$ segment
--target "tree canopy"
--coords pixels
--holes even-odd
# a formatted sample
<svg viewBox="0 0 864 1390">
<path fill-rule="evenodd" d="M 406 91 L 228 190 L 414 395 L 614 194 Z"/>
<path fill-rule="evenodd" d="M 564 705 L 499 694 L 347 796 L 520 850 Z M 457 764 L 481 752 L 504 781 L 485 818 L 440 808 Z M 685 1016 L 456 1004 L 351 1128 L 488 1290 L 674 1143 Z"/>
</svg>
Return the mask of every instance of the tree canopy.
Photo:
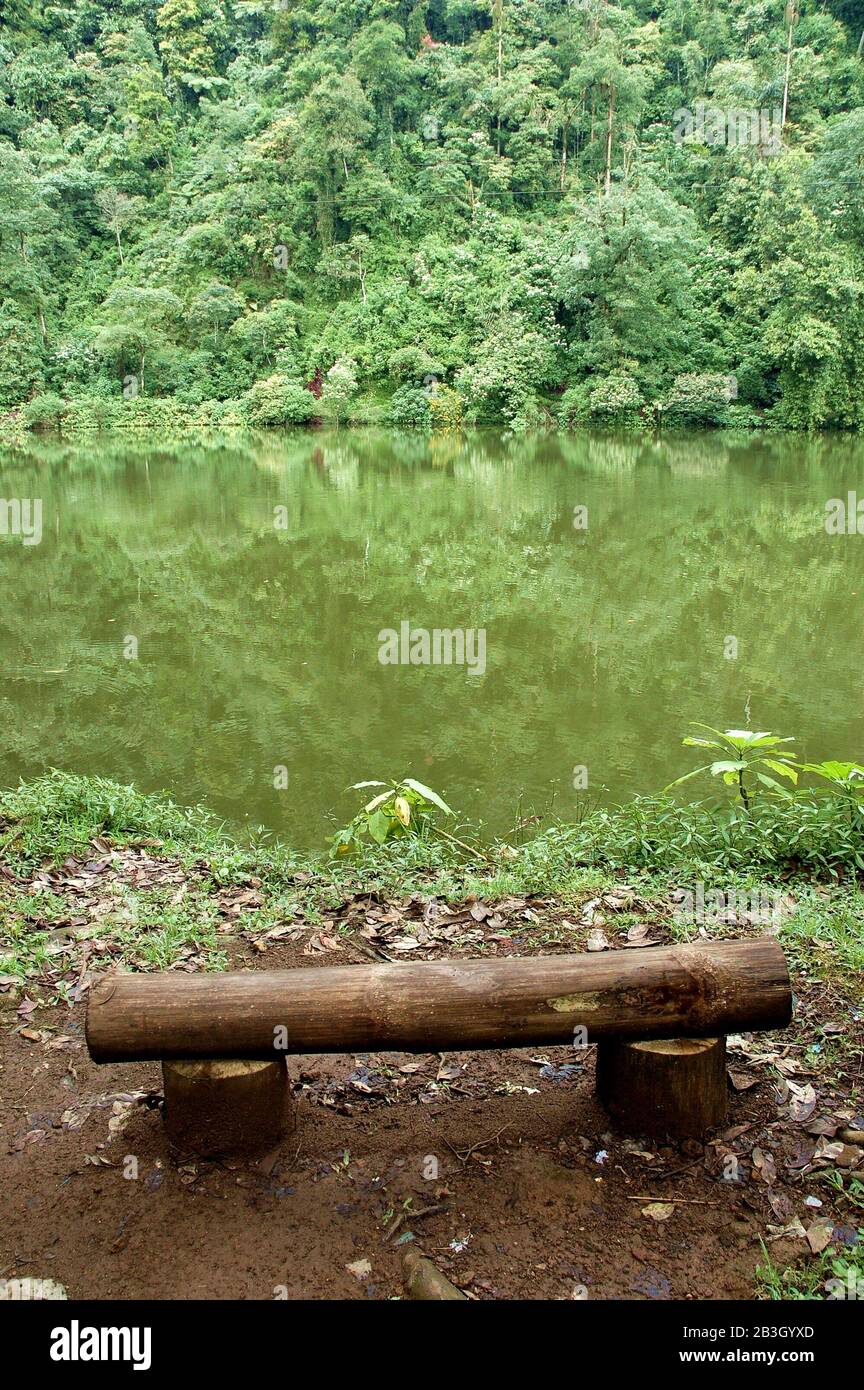
<svg viewBox="0 0 864 1390">
<path fill-rule="evenodd" d="M 142 398 L 172 398 L 182 407 L 225 400 L 272 420 L 303 417 L 296 391 L 310 385 L 320 413 L 422 424 L 435 390 L 458 417 L 525 427 L 555 420 L 663 418 L 801 429 L 862 427 L 864 411 L 864 11 L 860 0 L 797 3 L 678 0 L 164 0 L 71 0 L 46 7 L 14 0 L 0 30 L 0 411 L 46 394 L 64 401 L 127 395 L 130 374 Z"/>
</svg>

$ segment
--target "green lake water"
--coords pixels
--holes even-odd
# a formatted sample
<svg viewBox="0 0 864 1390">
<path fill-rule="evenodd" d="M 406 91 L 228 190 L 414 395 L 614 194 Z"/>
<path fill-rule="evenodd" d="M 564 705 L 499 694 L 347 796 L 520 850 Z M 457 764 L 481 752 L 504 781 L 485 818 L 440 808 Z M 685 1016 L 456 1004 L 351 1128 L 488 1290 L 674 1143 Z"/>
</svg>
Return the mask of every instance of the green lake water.
<svg viewBox="0 0 864 1390">
<path fill-rule="evenodd" d="M 516 812 L 568 818 L 587 795 L 606 802 L 656 790 L 695 764 L 694 751 L 679 746 L 692 721 L 766 728 L 794 736 L 807 757 L 864 757 L 861 680 L 864 536 L 827 534 L 826 502 L 864 488 L 864 442 L 841 438 L 743 438 L 707 433 L 656 439 L 589 434 L 511 439 L 485 433 L 435 440 L 368 430 L 158 447 L 128 438 L 34 445 L 32 453 L 0 455 L 0 498 L 42 500 L 42 537 L 35 545 L 12 533 L 0 536 L 1 780 L 5 785 L 53 766 L 168 791 L 181 802 L 204 802 L 235 824 L 263 824 L 302 847 L 316 847 L 358 804 L 344 788 L 357 779 L 414 774 L 491 831 L 507 832 Z M 411 628 L 485 631 L 485 666 L 381 664 L 379 632 Z M 574 789 L 574 768 L 587 769 L 588 791 Z"/>
</svg>

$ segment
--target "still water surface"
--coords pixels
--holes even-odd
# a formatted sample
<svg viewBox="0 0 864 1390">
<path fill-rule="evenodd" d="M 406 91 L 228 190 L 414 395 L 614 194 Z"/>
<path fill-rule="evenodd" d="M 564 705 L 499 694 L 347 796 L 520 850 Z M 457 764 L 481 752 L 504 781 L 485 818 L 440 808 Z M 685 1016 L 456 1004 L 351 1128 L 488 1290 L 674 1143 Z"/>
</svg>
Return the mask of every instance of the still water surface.
<svg viewBox="0 0 864 1390">
<path fill-rule="evenodd" d="M 696 762 L 680 742 L 692 721 L 741 726 L 749 706 L 753 725 L 793 735 L 808 757 L 864 757 L 861 678 L 864 535 L 832 536 L 825 529 L 826 502 L 864 489 L 864 442 L 846 439 L 757 439 L 705 433 L 652 440 L 586 434 L 509 440 L 488 432 L 436 440 L 366 430 L 159 448 L 126 438 L 34 446 L 32 454 L 0 455 L 0 497 L 42 499 L 42 541 L 30 546 L 14 535 L 0 536 L 0 659 L 2 663 L 0 779 L 5 784 L 54 766 L 167 790 L 182 802 L 205 802 L 234 823 L 264 824 L 302 847 L 315 847 L 357 804 L 343 789 L 357 779 L 412 774 L 441 791 L 459 811 L 503 833 L 518 810 L 566 817 L 575 811 L 574 769 L 586 767 L 590 794 L 607 801 L 657 789 Z M 379 632 L 415 628 L 485 631 L 485 666 L 407 665 L 381 664 Z M 274 788 L 274 768 L 287 769 L 287 788 Z"/>
</svg>

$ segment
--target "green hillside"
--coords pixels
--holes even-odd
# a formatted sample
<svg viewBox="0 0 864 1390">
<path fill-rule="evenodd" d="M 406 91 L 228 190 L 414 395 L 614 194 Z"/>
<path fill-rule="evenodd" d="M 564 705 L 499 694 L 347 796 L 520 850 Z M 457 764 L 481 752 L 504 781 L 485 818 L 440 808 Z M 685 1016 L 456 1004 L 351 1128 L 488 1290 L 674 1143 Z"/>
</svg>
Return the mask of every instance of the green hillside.
<svg viewBox="0 0 864 1390">
<path fill-rule="evenodd" d="M 0 25 L 0 406 L 35 428 L 174 416 L 279 427 L 320 415 L 414 425 L 501 422 L 514 426 L 634 421 L 859 429 L 864 421 L 864 0 L 781 1 L 603 0 L 298 0 L 85 0 L 58 6 L 6 0 Z"/>
</svg>

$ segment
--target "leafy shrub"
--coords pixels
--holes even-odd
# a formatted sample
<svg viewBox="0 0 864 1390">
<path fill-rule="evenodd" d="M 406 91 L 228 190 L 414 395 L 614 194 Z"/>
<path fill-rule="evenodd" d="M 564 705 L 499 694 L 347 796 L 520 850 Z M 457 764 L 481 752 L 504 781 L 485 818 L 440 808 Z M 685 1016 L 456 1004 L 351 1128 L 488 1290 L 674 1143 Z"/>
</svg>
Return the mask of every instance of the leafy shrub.
<svg viewBox="0 0 864 1390">
<path fill-rule="evenodd" d="M 751 406 L 745 403 L 734 403 L 727 408 L 723 424 L 731 429 L 752 430 L 763 428 L 764 424 L 762 416 Z"/>
<path fill-rule="evenodd" d="M 316 403 L 314 397 L 300 383 L 278 375 L 254 383 L 247 394 L 246 399 L 249 418 L 252 424 L 261 428 L 274 428 L 305 424 L 316 414 Z"/>
<path fill-rule="evenodd" d="M 416 387 L 407 385 L 399 388 L 391 397 L 388 410 L 388 422 L 397 427 L 407 428 L 414 427 L 429 427 L 431 420 L 429 400 L 425 391 Z"/>
<path fill-rule="evenodd" d="M 725 423 L 730 402 L 734 396 L 734 379 L 722 374 L 687 373 L 676 377 L 668 397 L 662 407 L 664 418 L 671 423 L 716 424 Z"/>
<path fill-rule="evenodd" d="M 94 336 L 92 326 L 81 326 L 71 332 L 56 345 L 50 355 L 48 373 L 51 385 L 67 398 L 81 394 L 94 395 L 111 394 L 116 388 L 116 380 L 111 380 L 100 371 L 100 361 L 92 342 Z"/>
<path fill-rule="evenodd" d="M 66 402 L 57 393 L 45 392 L 35 396 L 23 406 L 22 413 L 25 424 L 31 431 L 59 429 L 62 415 L 66 409 Z"/>
<path fill-rule="evenodd" d="M 510 428 L 514 433 L 519 434 L 542 428 L 549 423 L 552 418 L 535 395 L 530 394 L 523 398 L 511 413 L 509 418 Z"/>
<path fill-rule="evenodd" d="M 492 423 L 503 419 L 511 425 L 531 412 L 531 403 L 548 390 L 550 384 L 560 380 L 562 338 L 551 319 L 540 325 L 533 315 L 524 310 L 511 311 L 503 307 L 486 323 L 486 337 L 471 350 L 471 359 L 455 373 L 455 385 L 470 405 L 471 418 L 483 423 Z"/>
<path fill-rule="evenodd" d="M 112 426 L 137 431 L 144 431 L 155 428 L 168 432 L 181 426 L 185 422 L 186 414 L 172 397 L 139 397 L 121 400 L 119 412 L 111 421 Z"/>
<path fill-rule="evenodd" d="M 558 416 L 560 424 L 565 428 L 573 428 L 588 421 L 590 414 L 590 386 L 588 382 L 581 382 L 566 389 L 561 397 L 558 408 Z"/>
<path fill-rule="evenodd" d="M 109 429 L 119 424 L 123 405 L 122 399 L 117 397 L 91 396 L 87 395 L 69 401 L 62 423 L 63 433 L 71 435 Z"/>
<path fill-rule="evenodd" d="M 625 422 L 634 418 L 644 403 L 644 399 L 637 383 L 628 373 L 613 373 L 590 387 L 589 404 L 591 416 L 602 417 L 611 422 Z"/>
<path fill-rule="evenodd" d="M 429 396 L 428 403 L 433 429 L 437 431 L 458 430 L 462 427 L 463 400 L 460 394 L 452 388 L 445 385 L 439 385 L 436 391 Z"/>
<path fill-rule="evenodd" d="M 42 389 L 44 385 L 44 356 L 37 329 L 30 323 L 17 320 L 4 312 L 0 312 L 0 410 L 15 407 L 26 397 Z"/>
<path fill-rule="evenodd" d="M 248 423 L 248 416 L 244 400 L 238 401 L 227 400 L 218 403 L 218 412 L 215 417 L 215 422 L 224 428 L 245 427 Z"/>
<path fill-rule="evenodd" d="M 759 731 L 727 729 L 722 731 L 700 723 L 696 726 L 705 730 L 713 737 L 689 736 L 682 741 L 684 745 L 710 750 L 720 755 L 709 763 L 687 773 L 675 780 L 670 786 L 675 786 L 705 772 L 722 779 L 727 785 L 736 787 L 745 807 L 749 810 L 754 790 L 753 779 L 770 790 L 788 793 L 772 774 L 779 774 L 793 783 L 797 783 L 799 770 L 794 758 L 780 746 L 794 742 L 791 738 L 778 736 L 768 731 Z M 835 769 L 844 765 L 832 764 Z M 847 764 L 850 769 L 857 764 Z M 830 766 L 824 763 L 821 768 Z"/>
<path fill-rule="evenodd" d="M 427 376 L 439 376 L 444 373 L 441 363 L 432 358 L 424 348 L 416 347 L 405 347 L 397 350 L 389 356 L 387 363 L 390 376 L 403 382 L 420 381 Z"/>
<path fill-rule="evenodd" d="M 349 790 L 381 788 L 344 829 L 336 833 L 331 840 L 331 853 L 336 856 L 362 849 L 364 841 L 370 840 L 378 846 L 394 838 L 422 835 L 434 826 L 434 817 L 437 809 L 449 816 L 453 814 L 450 808 L 436 792 L 412 778 L 408 777 L 398 782 L 367 781 L 354 784 Z"/>
<path fill-rule="evenodd" d="M 338 423 L 347 412 L 351 401 L 357 393 L 358 387 L 357 364 L 352 358 L 344 357 L 337 360 L 325 374 L 321 395 L 321 401 L 328 415 Z"/>
<path fill-rule="evenodd" d="M 201 403 L 188 417 L 189 424 L 195 429 L 205 429 L 215 426 L 222 428 L 242 428 L 249 425 L 247 401 L 217 400 L 209 400 Z"/>
</svg>

